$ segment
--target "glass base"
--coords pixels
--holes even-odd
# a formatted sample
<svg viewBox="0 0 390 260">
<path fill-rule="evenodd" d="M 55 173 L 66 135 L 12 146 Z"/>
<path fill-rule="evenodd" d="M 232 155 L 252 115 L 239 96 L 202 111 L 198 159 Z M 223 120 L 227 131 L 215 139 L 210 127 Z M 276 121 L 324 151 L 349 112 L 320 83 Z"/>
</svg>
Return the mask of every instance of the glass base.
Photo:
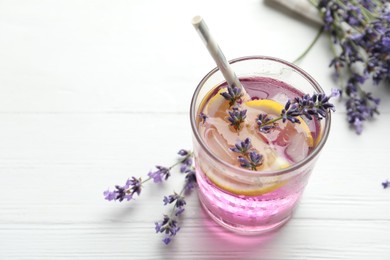
<svg viewBox="0 0 390 260">
<path fill-rule="evenodd" d="M 292 215 L 291 214 L 289 215 L 285 218 L 276 223 L 268 224 L 270 225 L 253 226 L 249 226 L 239 225 L 232 223 L 229 222 L 217 216 L 211 211 L 207 208 L 207 206 L 203 203 L 201 198 L 199 196 L 200 203 L 202 207 L 207 213 L 216 223 L 225 228 L 233 232 L 237 233 L 241 235 L 259 235 L 275 231 L 282 227 L 285 224 L 290 220 Z"/>
</svg>

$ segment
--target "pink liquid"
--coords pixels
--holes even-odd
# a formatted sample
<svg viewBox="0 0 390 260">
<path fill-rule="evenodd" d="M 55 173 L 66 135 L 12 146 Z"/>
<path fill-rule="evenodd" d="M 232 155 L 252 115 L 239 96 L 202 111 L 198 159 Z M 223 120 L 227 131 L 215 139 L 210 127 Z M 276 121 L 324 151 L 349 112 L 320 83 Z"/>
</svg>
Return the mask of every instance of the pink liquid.
<svg viewBox="0 0 390 260">
<path fill-rule="evenodd" d="M 203 206 L 212 218 L 222 225 L 235 231 L 246 233 L 260 233 L 276 229 L 289 219 L 300 197 L 307 182 L 308 177 L 311 171 L 311 166 L 292 171 L 280 177 L 259 177 L 259 186 L 250 187 L 250 192 L 240 193 L 227 187 L 230 181 L 223 178 L 223 170 L 218 169 L 214 170 L 204 166 L 208 163 L 201 153 L 197 159 L 196 169 L 199 188 L 199 197 Z M 302 96 L 301 92 L 284 83 L 269 78 L 257 77 L 240 80 L 251 99 L 270 99 L 275 100 L 284 105 L 286 99 Z M 293 150 L 289 144 L 292 140 L 281 143 L 278 136 L 274 134 L 266 143 L 275 155 L 284 161 L 290 166 L 305 158 L 311 151 L 312 147 L 308 147 L 305 142 L 292 145 Z M 204 134 L 204 138 L 209 150 L 224 160 L 239 167 L 234 153 L 222 154 L 221 150 L 215 143 L 213 138 L 207 137 L 208 129 L 216 128 L 227 141 L 227 146 L 231 148 L 234 137 L 231 133 L 227 133 L 228 129 L 220 125 L 212 117 L 207 125 L 199 122 L 199 131 Z M 319 124 L 314 120 L 307 122 L 313 140 L 317 140 Z M 203 109 L 207 108 L 207 103 L 217 95 L 220 89 L 227 86 L 223 85 L 218 87 L 205 98 Z M 248 136 L 252 140 L 256 138 L 260 140 L 255 133 L 253 136 Z M 236 139 L 244 140 L 239 132 Z M 258 151 L 263 154 L 263 148 L 268 146 L 262 146 Z M 248 187 L 239 184 L 242 188 L 245 192 Z M 256 176 L 262 173 L 254 172 Z M 206 173 L 205 168 L 209 170 Z"/>
</svg>

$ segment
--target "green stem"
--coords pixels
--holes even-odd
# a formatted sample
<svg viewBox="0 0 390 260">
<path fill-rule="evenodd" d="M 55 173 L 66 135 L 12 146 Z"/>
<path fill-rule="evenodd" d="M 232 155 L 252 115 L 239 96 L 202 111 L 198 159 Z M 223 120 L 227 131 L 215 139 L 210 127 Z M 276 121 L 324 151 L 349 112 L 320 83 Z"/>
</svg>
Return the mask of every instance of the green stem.
<svg viewBox="0 0 390 260">
<path fill-rule="evenodd" d="M 168 166 L 168 170 L 170 170 L 178 165 L 182 163 L 189 158 L 193 156 L 193 152 L 191 152 L 189 151 L 187 155 L 182 159 L 178 161 L 169 167 Z M 142 181 L 141 184 L 143 184 L 148 181 L 152 179 L 152 177 L 148 177 L 148 178 Z"/>
<path fill-rule="evenodd" d="M 292 62 L 295 63 L 296 63 L 303 59 L 306 55 L 312 48 L 318 40 L 322 34 L 324 30 L 324 26 L 321 26 L 317 33 L 317 34 L 311 43 L 301 55 Z"/>
<path fill-rule="evenodd" d="M 168 168 L 170 170 L 176 166 L 182 163 L 188 159 L 188 158 L 192 157 L 193 153 L 191 152 L 189 152 L 185 157 L 174 164 Z"/>
<path fill-rule="evenodd" d="M 310 4 L 311 4 L 315 7 L 318 8 L 318 2 L 314 0 L 309 0 Z"/>
<path fill-rule="evenodd" d="M 281 116 L 279 117 L 278 117 L 269 121 L 265 123 L 260 125 L 259 127 L 261 127 L 272 124 L 282 119 L 284 117 Z"/>
</svg>

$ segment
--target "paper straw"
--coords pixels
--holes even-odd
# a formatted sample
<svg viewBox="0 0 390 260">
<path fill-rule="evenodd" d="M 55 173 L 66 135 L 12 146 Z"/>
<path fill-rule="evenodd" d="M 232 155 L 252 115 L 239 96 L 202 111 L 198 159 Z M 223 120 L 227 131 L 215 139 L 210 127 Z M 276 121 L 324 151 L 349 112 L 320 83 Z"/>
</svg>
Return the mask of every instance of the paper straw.
<svg viewBox="0 0 390 260">
<path fill-rule="evenodd" d="M 245 91 L 242 86 L 238 78 L 227 61 L 223 53 L 220 48 L 211 35 L 208 28 L 206 24 L 201 16 L 196 16 L 192 19 L 192 23 L 194 27 L 199 34 L 204 43 L 215 62 L 216 62 L 217 66 L 223 75 L 229 86 L 233 88 L 235 86 L 240 88 L 244 92 Z"/>
</svg>

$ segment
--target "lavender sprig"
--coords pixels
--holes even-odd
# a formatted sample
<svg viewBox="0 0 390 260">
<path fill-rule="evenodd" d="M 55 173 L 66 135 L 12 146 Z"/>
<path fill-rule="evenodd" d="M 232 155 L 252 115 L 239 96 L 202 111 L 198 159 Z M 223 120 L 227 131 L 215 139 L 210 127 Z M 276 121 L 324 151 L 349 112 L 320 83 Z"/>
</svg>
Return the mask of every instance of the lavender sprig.
<svg viewBox="0 0 390 260">
<path fill-rule="evenodd" d="M 231 126 L 237 131 L 239 131 L 241 128 L 241 124 L 245 121 L 247 109 L 239 110 L 241 109 L 237 107 L 233 107 L 232 110 L 228 111 L 229 117 L 227 118 L 230 123 Z"/>
<path fill-rule="evenodd" d="M 225 99 L 229 101 L 229 105 L 230 107 L 236 104 L 236 102 L 240 102 L 243 95 L 241 88 L 240 88 L 236 86 L 232 86 L 232 87 L 228 85 L 227 88 L 227 92 L 224 92 L 220 93 Z"/>
<path fill-rule="evenodd" d="M 338 97 L 340 93 L 338 89 L 333 89 L 331 94 L 328 97 L 324 94 L 315 94 L 311 95 L 307 94 L 302 97 L 297 97 L 291 100 L 291 99 L 287 101 L 282 111 L 280 116 L 275 118 L 270 118 L 265 114 L 260 114 L 257 119 L 256 122 L 261 132 L 269 133 L 273 129 L 277 126 L 277 121 L 282 120 L 282 122 L 286 122 L 287 120 L 291 122 L 300 124 L 300 120 L 297 118 L 304 116 L 309 120 L 313 120 L 313 117 L 319 120 L 326 117 L 330 111 L 335 111 L 335 108 L 333 104 L 329 103 L 329 100 L 334 97 Z"/>
<path fill-rule="evenodd" d="M 386 180 L 387 181 L 382 182 L 383 189 L 386 189 L 390 187 L 390 181 Z"/>
<path fill-rule="evenodd" d="M 155 171 L 150 171 L 147 175 L 149 176 L 144 180 L 140 177 L 138 178 L 134 176 L 127 180 L 124 186 L 116 185 L 114 191 L 107 190 L 103 192 L 105 199 L 109 201 L 117 201 L 121 202 L 125 200 L 129 201 L 133 199 L 135 194 L 139 196 L 142 190 L 142 185 L 147 182 L 151 180 L 155 183 L 159 183 L 165 180 L 166 182 L 171 175 L 171 169 L 179 165 L 180 165 L 181 169 L 186 164 L 186 169 L 181 172 L 186 172 L 188 167 L 192 164 L 192 152 L 181 149 L 178 154 L 182 157 L 178 161 L 169 167 L 166 167 L 157 165 Z"/>
<path fill-rule="evenodd" d="M 240 141 L 235 144 L 235 146 L 230 148 L 231 151 L 240 154 L 237 158 L 239 163 L 241 167 L 249 169 L 256 171 L 259 166 L 263 163 L 263 156 L 256 151 L 256 150 L 252 148 L 251 142 L 249 138 L 247 138 L 243 141 Z"/>
<path fill-rule="evenodd" d="M 163 241 L 166 245 L 169 244 L 180 229 L 178 225 L 177 217 L 183 213 L 186 202 L 184 196 L 185 194 L 189 194 L 196 186 L 196 176 L 192 158 L 194 154 L 190 151 L 182 149 L 177 153 L 180 157 L 178 161 L 169 167 L 160 166 L 156 166 L 157 171 L 152 171 L 148 173 L 148 178 L 144 180 L 140 178 L 133 177 L 127 180 L 124 186 L 116 185 L 114 191 L 107 190 L 103 193 L 106 200 L 122 202 L 124 200 L 130 201 L 129 200 L 133 199 L 134 194 L 140 195 L 142 188 L 142 184 L 148 181 L 153 180 L 154 183 L 158 183 L 168 179 L 171 175 L 170 170 L 176 166 L 180 166 L 180 172 L 186 174 L 184 184 L 180 194 L 175 193 L 164 197 L 163 201 L 165 206 L 166 205 L 175 203 L 170 215 L 163 215 L 163 220 L 159 222 L 155 222 L 155 229 L 156 233 L 164 233 L 165 235 Z"/>
<path fill-rule="evenodd" d="M 341 82 L 343 91 L 346 95 L 346 103 L 348 121 L 349 125 L 354 128 L 357 134 L 361 134 L 363 130 L 363 123 L 373 118 L 378 114 L 379 99 L 372 96 L 370 92 L 364 89 L 364 86 L 370 78 L 375 85 L 382 83 L 388 84 L 390 79 L 390 5 L 387 0 L 358 0 L 354 1 L 344 0 L 318 0 L 313 2 L 315 2 L 324 22 L 324 30 L 331 38 L 331 48 L 334 53 L 334 57 L 329 65 L 335 69 L 335 75 L 340 78 L 346 74 L 345 81 Z"/>
<path fill-rule="evenodd" d="M 188 158 L 181 164 L 187 166 L 183 172 L 181 167 L 182 172 L 186 173 L 184 186 L 179 194 L 175 192 L 172 194 L 164 197 L 163 201 L 164 205 L 173 204 L 173 207 L 171 211 L 170 215 L 163 215 L 163 220 L 159 222 L 155 222 L 155 229 L 156 233 L 164 233 L 165 237 L 162 240 L 164 244 L 168 245 L 180 229 L 177 218 L 184 212 L 186 203 L 184 195 L 189 193 L 195 188 L 196 184 L 196 179 L 195 170 L 192 164 L 192 159 L 191 162 Z M 182 151 L 181 155 L 186 156 L 188 152 L 184 150 L 180 150 Z"/>
</svg>

